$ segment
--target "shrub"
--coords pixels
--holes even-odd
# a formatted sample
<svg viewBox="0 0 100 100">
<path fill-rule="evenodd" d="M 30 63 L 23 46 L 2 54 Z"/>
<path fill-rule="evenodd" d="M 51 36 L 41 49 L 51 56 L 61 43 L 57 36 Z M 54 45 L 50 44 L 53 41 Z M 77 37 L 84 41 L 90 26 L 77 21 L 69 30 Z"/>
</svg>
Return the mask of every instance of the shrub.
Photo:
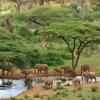
<svg viewBox="0 0 100 100">
<path fill-rule="evenodd" d="M 24 98 L 27 99 L 30 97 L 27 95 L 25 95 Z"/>
<path fill-rule="evenodd" d="M 11 96 L 10 100 L 18 100 L 16 98 L 12 97 Z"/>
<path fill-rule="evenodd" d="M 78 97 L 82 97 L 82 94 L 78 94 Z"/>
<path fill-rule="evenodd" d="M 61 90 L 65 88 L 62 86 L 57 86 L 57 89 Z"/>
<path fill-rule="evenodd" d="M 92 92 L 96 92 L 97 91 L 97 87 L 95 86 L 94 85 L 91 89 Z"/>
</svg>

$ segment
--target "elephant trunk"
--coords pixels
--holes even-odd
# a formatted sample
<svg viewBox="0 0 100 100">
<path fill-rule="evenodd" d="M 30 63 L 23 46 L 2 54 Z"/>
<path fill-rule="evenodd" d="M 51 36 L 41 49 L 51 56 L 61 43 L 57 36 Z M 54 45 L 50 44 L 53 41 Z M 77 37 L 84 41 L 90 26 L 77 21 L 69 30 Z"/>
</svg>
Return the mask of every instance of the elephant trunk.
<svg viewBox="0 0 100 100">
<path fill-rule="evenodd" d="M 83 84 L 84 77 L 82 74 L 82 82 Z"/>
</svg>

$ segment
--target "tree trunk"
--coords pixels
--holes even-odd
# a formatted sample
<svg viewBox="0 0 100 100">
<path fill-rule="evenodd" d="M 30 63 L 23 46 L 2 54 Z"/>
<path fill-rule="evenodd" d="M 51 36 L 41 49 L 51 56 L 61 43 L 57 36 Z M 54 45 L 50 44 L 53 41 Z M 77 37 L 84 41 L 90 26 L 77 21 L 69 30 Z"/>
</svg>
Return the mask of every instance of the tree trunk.
<svg viewBox="0 0 100 100">
<path fill-rule="evenodd" d="M 74 66 L 74 54 L 72 52 L 72 70 Z"/>
<path fill-rule="evenodd" d="M 77 57 L 75 62 L 74 69 L 75 70 L 78 64 L 78 63 L 80 56 L 80 52 Z"/>
</svg>

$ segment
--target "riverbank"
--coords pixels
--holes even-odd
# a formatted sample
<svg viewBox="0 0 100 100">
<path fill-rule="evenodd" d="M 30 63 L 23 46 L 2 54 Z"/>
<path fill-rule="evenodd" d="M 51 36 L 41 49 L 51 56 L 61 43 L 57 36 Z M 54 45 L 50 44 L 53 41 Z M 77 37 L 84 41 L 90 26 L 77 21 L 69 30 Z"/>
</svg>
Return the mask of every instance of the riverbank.
<svg viewBox="0 0 100 100">
<path fill-rule="evenodd" d="M 56 90 L 56 89 L 50 89 L 48 90 L 43 88 L 42 86 L 34 87 L 34 88 L 32 88 L 32 89 L 25 91 L 15 97 L 16 99 L 20 100 L 20 99 L 23 99 L 24 100 L 25 97 L 33 97 L 34 98 L 34 100 L 42 100 L 40 98 L 37 97 L 37 98 L 35 98 L 36 95 L 42 95 L 42 96 L 45 96 L 45 98 L 47 98 L 48 96 L 55 94 L 56 92 L 59 91 L 59 90 Z M 89 84 L 83 84 L 81 86 L 82 89 L 92 88 L 94 86 L 100 88 L 100 82 L 99 83 L 91 83 L 91 84 L 89 83 Z M 71 91 L 74 90 L 74 86 L 64 86 L 64 89 L 63 90 L 66 90 L 70 92 Z M 47 99 L 44 99 L 47 100 Z M 61 91 L 61 90 L 60 90 Z M 32 100 L 32 99 L 31 99 Z"/>
</svg>

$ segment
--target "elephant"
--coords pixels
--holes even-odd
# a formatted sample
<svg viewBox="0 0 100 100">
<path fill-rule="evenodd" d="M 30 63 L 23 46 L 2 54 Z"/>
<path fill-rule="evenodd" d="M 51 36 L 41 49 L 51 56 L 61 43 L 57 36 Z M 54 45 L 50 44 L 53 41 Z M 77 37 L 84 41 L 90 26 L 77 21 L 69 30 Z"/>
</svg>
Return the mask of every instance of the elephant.
<svg viewBox="0 0 100 100">
<path fill-rule="evenodd" d="M 14 69 L 14 65 L 12 63 L 3 61 L 3 62 L 0 63 L 0 64 L 2 71 L 2 76 L 7 76 L 11 74 L 12 75 L 13 75 Z M 5 74 L 5 72 L 6 72 L 6 73 Z"/>
<path fill-rule="evenodd" d="M 95 72 L 86 72 L 82 73 L 82 81 L 83 83 L 83 78 L 85 78 L 87 83 L 88 81 L 89 83 L 89 79 L 91 79 L 90 83 L 91 81 L 92 83 L 92 79 L 95 79 L 95 83 L 96 81 L 96 76 Z"/>
<path fill-rule="evenodd" d="M 37 69 L 37 73 L 39 74 L 40 72 L 41 74 L 43 70 L 45 74 L 48 74 L 48 65 L 46 64 L 37 64 L 36 63 L 34 71 L 36 74 L 36 70 L 35 69 Z"/>
<path fill-rule="evenodd" d="M 45 88 L 49 89 L 52 88 L 53 82 L 53 80 L 48 78 L 44 80 L 44 82 Z"/>
<path fill-rule="evenodd" d="M 63 75 L 64 70 L 60 68 L 56 68 L 53 70 L 54 74 L 60 75 Z"/>
<path fill-rule="evenodd" d="M 83 72 L 90 71 L 90 69 L 89 65 L 82 65 L 81 68 L 81 75 Z"/>
<path fill-rule="evenodd" d="M 73 77 L 72 83 L 75 85 L 80 85 L 81 81 L 81 79 L 77 77 L 75 77 L 74 79 Z"/>
<path fill-rule="evenodd" d="M 60 68 L 64 70 L 64 74 L 72 74 L 70 75 L 74 74 L 74 73 L 71 67 L 68 67 L 64 66 Z"/>
<path fill-rule="evenodd" d="M 33 72 L 32 68 L 31 68 L 27 66 L 26 68 L 21 71 L 21 74 L 22 72 L 25 76 L 25 78 L 26 78 L 28 74 L 33 74 Z"/>
<path fill-rule="evenodd" d="M 28 89 L 30 89 L 34 86 L 32 86 L 33 76 L 32 74 L 28 74 L 25 79 L 25 85 L 29 86 L 28 87 Z"/>
</svg>

